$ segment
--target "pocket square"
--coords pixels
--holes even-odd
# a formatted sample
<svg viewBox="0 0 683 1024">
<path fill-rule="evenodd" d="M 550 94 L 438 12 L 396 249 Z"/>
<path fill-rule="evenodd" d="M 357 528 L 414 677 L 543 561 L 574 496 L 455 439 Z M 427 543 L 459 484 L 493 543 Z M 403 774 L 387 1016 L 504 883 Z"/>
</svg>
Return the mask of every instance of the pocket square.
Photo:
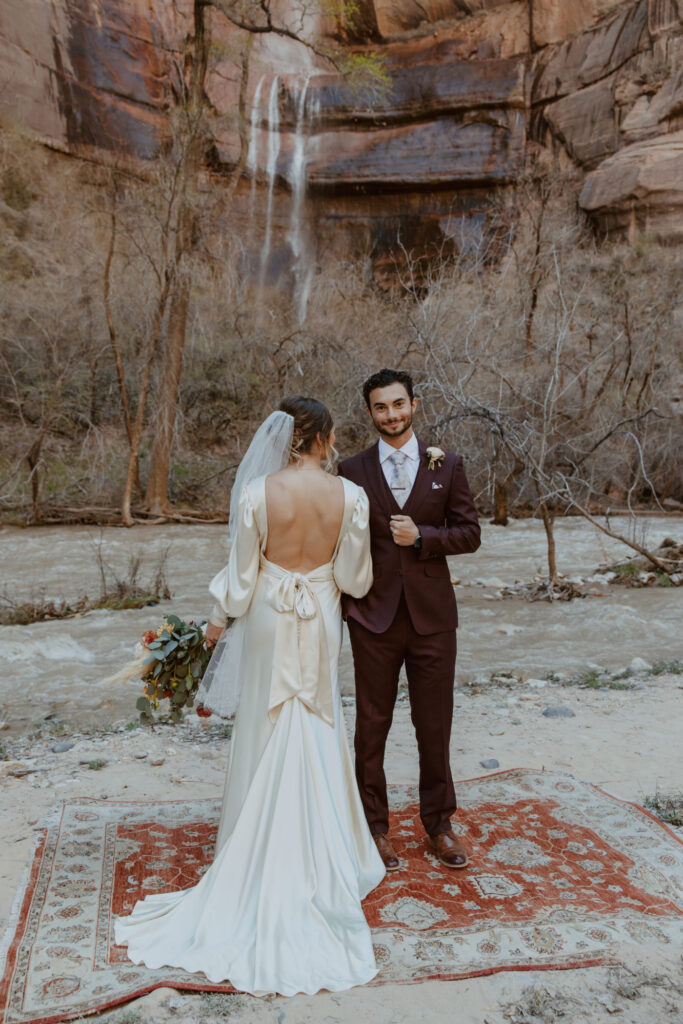
<svg viewBox="0 0 683 1024">
<path fill-rule="evenodd" d="M 432 482 L 432 489 L 442 489 L 443 487 L 442 483 Z"/>
</svg>

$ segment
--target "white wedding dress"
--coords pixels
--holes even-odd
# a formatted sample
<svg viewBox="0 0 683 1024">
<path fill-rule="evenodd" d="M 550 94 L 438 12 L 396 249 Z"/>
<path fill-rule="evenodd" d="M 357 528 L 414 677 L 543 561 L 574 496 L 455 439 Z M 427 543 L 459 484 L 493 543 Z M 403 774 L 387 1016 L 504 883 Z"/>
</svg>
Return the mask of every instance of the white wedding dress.
<svg viewBox="0 0 683 1024">
<path fill-rule="evenodd" d="M 342 715 L 337 669 L 341 640 L 340 591 L 362 597 L 372 584 L 367 498 L 363 490 L 346 479 L 343 522 L 332 561 L 304 575 L 288 571 L 264 558 L 267 535 L 265 476 L 246 486 L 241 497 L 237 533 L 228 565 L 210 587 L 229 617 L 246 616 L 243 659 L 244 685 L 234 730 L 215 859 L 197 885 L 187 891 L 151 895 L 137 903 L 131 915 L 115 922 L 116 943 L 127 944 L 130 960 L 152 967 L 171 966 L 204 973 L 211 983 L 230 982 L 236 989 L 258 995 L 275 992 L 285 995 L 343 989 L 368 982 L 377 972 L 370 933 L 360 903 L 386 873 L 365 820 L 355 781 Z"/>
</svg>

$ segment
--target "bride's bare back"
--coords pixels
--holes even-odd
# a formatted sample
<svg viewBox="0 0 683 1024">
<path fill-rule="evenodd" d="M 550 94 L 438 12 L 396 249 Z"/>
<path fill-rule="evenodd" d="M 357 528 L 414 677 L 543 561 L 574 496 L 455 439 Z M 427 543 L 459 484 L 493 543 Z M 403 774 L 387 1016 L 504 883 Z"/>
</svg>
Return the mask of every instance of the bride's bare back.
<svg viewBox="0 0 683 1024">
<path fill-rule="evenodd" d="M 343 518 L 344 504 L 344 488 L 341 480 L 321 471 L 289 468 L 266 477 L 266 504 L 268 531 L 265 557 L 285 569 L 305 573 L 329 562 L 333 557 Z"/>
</svg>

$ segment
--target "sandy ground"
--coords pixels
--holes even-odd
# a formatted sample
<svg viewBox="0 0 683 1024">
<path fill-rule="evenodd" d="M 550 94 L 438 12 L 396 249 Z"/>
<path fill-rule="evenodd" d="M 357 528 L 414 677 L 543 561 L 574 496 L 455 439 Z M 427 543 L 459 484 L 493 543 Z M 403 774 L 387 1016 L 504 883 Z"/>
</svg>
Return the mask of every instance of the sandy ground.
<svg viewBox="0 0 683 1024">
<path fill-rule="evenodd" d="M 683 675 L 632 676 L 630 690 L 588 689 L 549 683 L 540 688 L 523 682 L 462 688 L 456 692 L 456 724 L 453 732 L 452 763 L 459 778 L 485 774 L 478 761 L 494 756 L 503 768 L 524 766 L 569 771 L 620 797 L 640 803 L 649 795 L 674 789 L 683 777 L 679 739 L 683 708 Z M 371 988 L 293 999 L 183 995 L 163 989 L 106 1016 L 118 1024 L 175 1020 L 191 1023 L 221 1019 L 306 1024 L 368 1020 L 375 1022 L 423 1021 L 500 1022 L 506 1020 L 553 1021 L 560 1010 L 572 1021 L 604 1021 L 619 1011 L 619 1020 L 641 1024 L 680 1019 L 676 1006 L 683 993 L 678 950 L 663 958 L 646 948 L 625 950 L 623 968 L 512 973 L 508 972 L 473 980 Z M 52 745 L 65 739 L 50 719 L 32 738 L 19 737 L 10 741 L 9 759 L 0 764 L 2 795 L 0 841 L 5 852 L 0 873 L 0 929 L 4 924 L 40 818 L 60 799 L 70 796 L 168 798 L 172 796 L 220 797 L 229 743 L 217 722 L 205 725 L 193 715 L 182 727 L 157 729 L 154 734 L 145 729 L 67 735 L 74 747 L 63 753 L 52 752 Z M 393 783 L 415 781 L 416 751 L 406 698 L 400 697 L 389 742 L 387 773 Z M 547 705 L 561 705 L 575 711 L 574 718 L 546 719 L 541 713 Z M 516 1004 L 527 1008 L 547 1004 L 539 1016 L 504 1016 Z M 345 713 L 349 732 L 353 729 L 355 702 L 345 698 Z M 99 770 L 80 762 L 107 761 Z M 150 762 L 164 758 L 164 765 L 152 766 Z M 8 774 L 27 769 L 26 775 Z"/>
<path fill-rule="evenodd" d="M 606 595 L 554 606 L 499 599 L 500 584 L 531 578 L 543 561 L 541 525 L 527 520 L 503 531 L 485 527 L 482 555 L 453 560 L 461 612 L 460 646 L 451 757 L 456 779 L 486 774 L 479 761 L 495 757 L 501 769 L 523 767 L 568 771 L 622 798 L 641 803 L 650 795 L 683 789 L 683 755 L 679 738 L 683 707 L 683 674 L 638 672 L 625 679 L 616 678 L 636 655 L 650 662 L 671 662 L 683 654 L 680 631 L 683 589 L 654 591 L 593 588 Z M 190 528 L 181 534 L 165 528 L 145 532 L 105 531 L 109 556 L 120 559 L 143 538 L 146 548 L 159 548 L 171 537 L 182 541 L 182 559 L 175 544 L 170 567 L 175 593 L 171 604 L 135 612 L 100 612 L 61 622 L 0 629 L 5 681 L 0 739 L 7 751 L 0 765 L 0 929 L 2 933 L 41 818 L 62 798 L 81 796 L 121 798 L 221 797 L 229 740 L 214 718 L 206 725 L 193 716 L 177 729 L 125 728 L 135 720 L 136 684 L 111 694 L 100 683 L 126 659 L 137 636 L 171 606 L 181 614 L 201 614 L 207 576 L 225 557 L 219 528 Z M 646 947 L 624 949 L 622 967 L 574 971 L 510 972 L 464 981 L 368 987 L 334 995 L 259 1000 L 245 996 L 185 995 L 164 988 L 102 1017 L 116 1024 L 181 1021 L 185 1024 L 210 1024 L 215 1020 L 301 1024 L 440 1021 L 479 1024 L 567 1020 L 577 1024 L 614 1020 L 643 1024 L 682 1020 L 683 988 L 679 948 L 662 953 Z M 93 586 L 91 533 L 64 530 L 0 531 L 0 552 L 16 592 L 27 594 L 40 586 L 49 595 L 74 597 Z M 561 565 L 568 574 L 589 575 L 596 566 L 624 549 L 604 542 L 581 523 L 561 523 Z M 407 700 L 400 696 L 389 741 L 386 768 L 390 783 L 415 782 L 417 755 Z M 651 541 L 680 531 L 680 520 L 665 518 L 647 523 Z M 578 687 L 575 681 L 592 666 L 607 669 L 595 688 Z M 353 692 L 351 659 L 345 645 L 340 669 L 346 694 Z M 541 714 L 551 704 L 574 710 L 574 717 L 550 719 Z M 343 700 L 350 733 L 356 709 L 352 695 Z M 74 745 L 60 754 L 51 747 L 66 740 Z M 548 681 L 551 671 L 567 677 L 563 683 Z M 107 762 L 97 769 L 80 762 Z"/>
</svg>

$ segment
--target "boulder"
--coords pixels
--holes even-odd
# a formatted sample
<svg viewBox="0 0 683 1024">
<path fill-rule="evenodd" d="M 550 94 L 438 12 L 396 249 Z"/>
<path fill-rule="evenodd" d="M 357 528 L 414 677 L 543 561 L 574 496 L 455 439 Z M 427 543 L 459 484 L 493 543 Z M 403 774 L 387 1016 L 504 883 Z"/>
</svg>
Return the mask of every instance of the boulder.
<svg viewBox="0 0 683 1024">
<path fill-rule="evenodd" d="M 573 93 L 604 78 L 621 67 L 625 62 L 650 46 L 650 39 L 647 27 L 648 6 L 646 0 L 641 0 L 621 10 L 598 27 L 544 50 L 536 57 L 531 90 L 531 103 L 536 104 L 556 99 Z"/>
<path fill-rule="evenodd" d="M 648 232 L 664 240 L 683 242 L 683 130 L 669 135 L 662 135 L 626 147 L 607 159 L 587 177 L 580 196 L 580 205 L 593 219 L 602 231 L 621 233 L 639 231 Z"/>
<path fill-rule="evenodd" d="M 614 101 L 613 75 L 606 79 L 545 107 L 543 114 L 554 135 L 562 141 L 571 157 L 578 163 L 587 167 L 594 167 L 603 159 L 616 151 L 619 141 Z"/>
</svg>

